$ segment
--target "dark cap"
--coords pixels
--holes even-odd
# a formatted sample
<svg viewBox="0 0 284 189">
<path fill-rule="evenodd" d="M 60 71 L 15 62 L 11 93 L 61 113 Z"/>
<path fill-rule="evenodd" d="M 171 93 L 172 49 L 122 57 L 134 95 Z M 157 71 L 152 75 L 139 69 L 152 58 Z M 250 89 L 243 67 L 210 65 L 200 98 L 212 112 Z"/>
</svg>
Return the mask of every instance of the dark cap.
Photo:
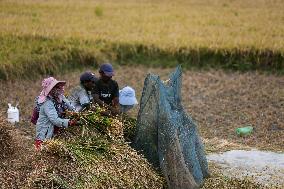
<svg viewBox="0 0 284 189">
<path fill-rule="evenodd" d="M 114 71 L 112 65 L 109 63 L 105 63 L 104 65 L 103 63 L 100 67 L 100 70 L 99 71 L 104 73 L 105 75 L 110 77 L 114 75 Z"/>
<path fill-rule="evenodd" d="M 83 74 L 81 74 L 80 78 L 80 82 L 91 81 L 96 82 L 98 80 L 95 76 L 95 74 L 89 71 L 84 72 Z"/>
</svg>

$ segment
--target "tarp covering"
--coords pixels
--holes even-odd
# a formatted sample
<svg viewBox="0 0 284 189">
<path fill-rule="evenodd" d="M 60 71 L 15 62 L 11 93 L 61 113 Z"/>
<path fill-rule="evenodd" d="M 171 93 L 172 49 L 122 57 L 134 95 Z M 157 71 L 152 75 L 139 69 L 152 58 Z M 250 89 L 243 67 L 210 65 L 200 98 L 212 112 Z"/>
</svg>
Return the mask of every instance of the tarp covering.
<svg viewBox="0 0 284 189">
<path fill-rule="evenodd" d="M 152 74 L 148 74 L 145 80 L 144 85 L 137 122 L 136 136 L 135 137 L 134 144 L 135 148 L 142 151 L 147 159 L 154 165 L 161 168 L 169 188 L 177 189 L 184 188 L 188 189 L 193 188 L 197 188 L 203 181 L 204 177 L 208 176 L 208 166 L 202 142 L 198 134 L 197 127 L 190 116 L 185 111 L 181 103 L 181 97 L 182 75 L 181 67 L 180 66 L 170 75 L 170 79 L 166 81 L 162 81 L 159 76 Z"/>
</svg>

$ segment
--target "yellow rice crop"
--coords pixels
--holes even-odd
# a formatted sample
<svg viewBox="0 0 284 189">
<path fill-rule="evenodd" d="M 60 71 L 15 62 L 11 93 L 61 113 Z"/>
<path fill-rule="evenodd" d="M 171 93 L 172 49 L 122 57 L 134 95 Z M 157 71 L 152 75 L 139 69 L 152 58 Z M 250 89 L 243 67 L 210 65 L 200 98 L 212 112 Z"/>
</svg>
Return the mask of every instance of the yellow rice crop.
<svg viewBox="0 0 284 189">
<path fill-rule="evenodd" d="M 135 1 L 127 0 L 122 0 L 118 1 L 112 0 L 83 1 L 71 0 L 66 1 L 62 0 L 38 1 L 26 0 L 2 0 L 0 3 L 0 34 L 31 35 L 36 35 L 48 37 L 73 38 L 77 38 L 91 40 L 105 40 L 116 43 L 129 43 L 149 45 L 153 44 L 161 48 L 174 49 L 181 47 L 204 47 L 212 49 L 235 48 L 245 49 L 250 48 L 278 50 L 284 51 L 284 1 L 280 0 L 177 0 L 154 0 L 156 1 L 144 0 Z"/>
</svg>

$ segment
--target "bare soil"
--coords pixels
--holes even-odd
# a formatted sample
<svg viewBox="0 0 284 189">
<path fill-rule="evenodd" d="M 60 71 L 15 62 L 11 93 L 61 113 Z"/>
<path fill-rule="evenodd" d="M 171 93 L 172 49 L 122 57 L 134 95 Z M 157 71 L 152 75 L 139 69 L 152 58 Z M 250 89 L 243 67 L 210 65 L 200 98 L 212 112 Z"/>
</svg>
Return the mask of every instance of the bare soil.
<svg viewBox="0 0 284 189">
<path fill-rule="evenodd" d="M 250 147 L 275 151 L 284 151 L 283 137 L 284 131 L 284 76 L 267 75 L 254 72 L 243 73 L 233 72 L 226 72 L 219 70 L 210 70 L 208 71 L 184 71 L 182 94 L 184 107 L 196 122 L 199 128 L 201 137 L 203 138 L 209 152 L 214 151 L 222 151 L 230 149 L 237 149 Z M 36 81 L 19 80 L 15 81 L 6 82 L 0 81 L 0 96 L 1 100 L 0 107 L 3 116 L 6 116 L 7 107 L 7 103 L 19 101 L 19 106 L 21 114 L 21 122 L 18 126 L 27 133 L 32 138 L 34 134 L 34 126 L 30 125 L 29 121 L 34 101 L 35 96 L 40 93 L 41 85 L 41 79 Z M 166 69 L 139 67 L 117 67 L 114 79 L 118 81 L 120 88 L 128 85 L 134 87 L 139 101 L 143 87 L 144 79 L 148 73 L 153 73 L 159 75 L 166 80 L 168 75 L 174 69 Z M 62 79 L 67 81 L 66 93 L 67 95 L 71 88 L 78 84 L 81 71 L 74 72 L 56 76 L 57 79 Z M 236 135 L 235 128 L 250 125 L 254 128 L 253 134 L 247 137 L 240 137 Z M 139 108 L 139 105 L 131 113 L 132 116 L 136 116 Z M 97 76 L 97 70 L 93 70 Z"/>
<path fill-rule="evenodd" d="M 235 72 L 227 72 L 220 70 L 210 70 L 208 71 L 184 71 L 182 94 L 184 107 L 196 122 L 204 142 L 207 153 L 216 152 L 221 152 L 233 149 L 247 149 L 256 148 L 262 150 L 269 150 L 277 152 L 284 152 L 284 146 L 283 138 L 284 134 L 284 76 L 280 76 L 265 74 L 254 72 L 241 73 Z M 10 142 L 17 143 L 17 145 L 7 144 L 5 146 L 10 149 L 11 156 L 1 160 L 0 179 L 1 183 L 5 181 L 6 185 L 2 184 L 3 187 L 8 187 L 10 182 L 6 177 L 21 183 L 32 168 L 31 162 L 28 155 L 34 152 L 32 145 L 35 131 L 35 127 L 29 123 L 35 97 L 40 94 L 41 86 L 41 79 L 35 81 L 21 80 L 20 78 L 15 81 L 10 81 L 6 82 L 0 81 L 0 108 L 2 120 L 6 117 L 7 103 L 11 101 L 14 105 L 18 100 L 21 117 L 20 123 L 16 126 L 19 140 Z M 120 88 L 128 85 L 134 88 L 139 101 L 143 87 L 144 79 L 148 73 L 155 73 L 165 79 L 173 69 L 148 68 L 144 67 L 121 67 L 116 67 L 116 74 L 114 79 L 118 81 Z M 71 88 L 79 84 L 79 78 L 81 71 L 75 71 L 62 75 L 54 76 L 58 79 L 67 81 L 66 91 L 67 95 Z M 244 137 L 240 137 L 236 135 L 235 129 L 247 125 L 251 125 L 255 129 L 250 136 Z M 136 117 L 139 107 L 139 105 L 130 114 Z M 93 70 L 97 76 L 98 74 L 97 70 Z M 10 146 L 19 146 L 14 148 Z"/>
</svg>

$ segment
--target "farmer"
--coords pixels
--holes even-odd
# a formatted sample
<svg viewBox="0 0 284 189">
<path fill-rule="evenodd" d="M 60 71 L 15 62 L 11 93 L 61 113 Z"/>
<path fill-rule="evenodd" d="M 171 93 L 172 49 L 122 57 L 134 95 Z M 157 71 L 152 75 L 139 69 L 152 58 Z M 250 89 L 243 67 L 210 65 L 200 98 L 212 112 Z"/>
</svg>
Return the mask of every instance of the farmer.
<svg viewBox="0 0 284 189">
<path fill-rule="evenodd" d="M 114 71 L 112 66 L 110 63 L 106 63 L 101 65 L 99 71 L 100 77 L 97 82 L 93 91 L 94 101 L 95 102 L 101 106 L 105 107 L 109 110 L 112 115 L 115 115 L 119 113 L 119 89 L 118 85 L 116 81 L 112 79 L 112 76 L 114 76 Z"/>
<path fill-rule="evenodd" d="M 119 93 L 119 98 L 120 112 L 125 113 L 131 109 L 137 104 L 138 104 L 135 94 L 135 90 L 132 88 L 128 86 L 127 86 L 120 90 Z"/>
<path fill-rule="evenodd" d="M 93 73 L 89 71 L 85 72 L 80 76 L 80 85 L 74 88 L 68 98 L 73 106 L 76 108 L 76 111 L 81 111 L 85 109 L 88 109 L 93 100 L 92 94 L 91 93 L 95 85 L 95 83 L 97 80 L 97 79 Z"/>
<path fill-rule="evenodd" d="M 35 146 L 36 150 L 41 150 L 41 145 L 44 140 L 52 138 L 54 135 L 55 128 L 66 128 L 70 126 L 76 125 L 76 120 L 63 119 L 63 113 L 66 109 L 73 111 L 75 109 L 65 97 L 64 94 L 64 85 L 67 83 L 64 81 L 59 81 L 52 77 L 50 77 L 43 80 L 42 85 L 43 88 L 36 102 L 40 105 L 39 114 L 36 124 L 36 133 Z"/>
</svg>

